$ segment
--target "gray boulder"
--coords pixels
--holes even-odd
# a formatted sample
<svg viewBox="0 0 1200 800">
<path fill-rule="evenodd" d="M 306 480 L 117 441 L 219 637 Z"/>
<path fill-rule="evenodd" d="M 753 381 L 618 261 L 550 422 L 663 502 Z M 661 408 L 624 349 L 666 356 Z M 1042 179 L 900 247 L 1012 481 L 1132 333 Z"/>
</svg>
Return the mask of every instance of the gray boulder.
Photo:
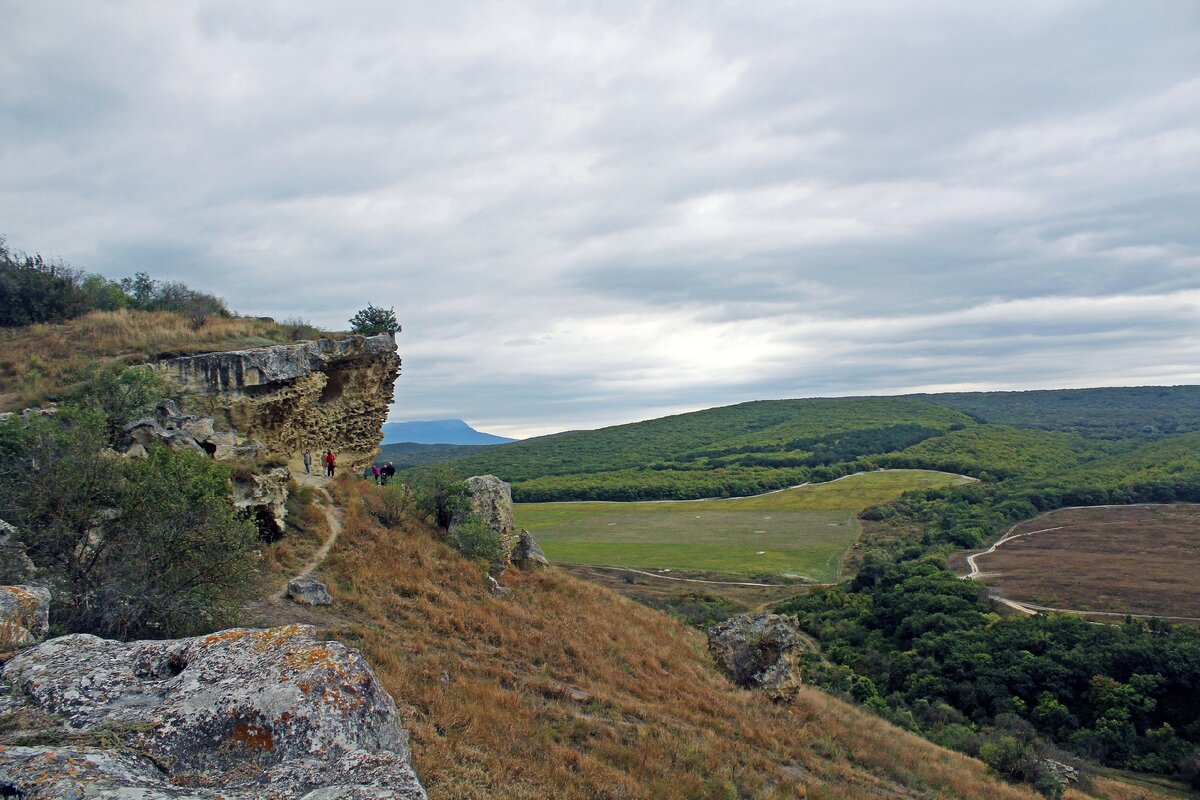
<svg viewBox="0 0 1200 800">
<path fill-rule="evenodd" d="M 523 568 L 531 568 L 548 567 L 549 563 L 535 538 L 526 530 L 521 530 L 515 547 L 512 552 L 511 560 L 514 565 Z"/>
<path fill-rule="evenodd" d="M 804 653 L 809 649 L 808 640 L 801 634 L 794 618 L 772 614 L 758 614 L 733 617 L 708 630 L 708 648 L 719 666 L 734 682 L 743 687 L 761 689 L 775 700 L 793 699 L 802 685 Z"/>
<path fill-rule="evenodd" d="M 49 610 L 51 595 L 46 587 L 27 585 L 0 586 L 0 650 L 9 651 L 36 643 L 44 639 L 49 632 Z"/>
<path fill-rule="evenodd" d="M 28 555 L 25 543 L 20 539 L 16 528 L 3 520 L 0 520 L 0 584 L 10 585 L 17 584 L 25 584 L 32 581 L 36 572 L 36 567 Z"/>
<path fill-rule="evenodd" d="M 499 536 L 503 547 L 504 557 L 502 563 L 509 560 L 517 544 L 517 536 L 515 532 L 511 486 L 492 475 L 467 477 L 466 482 L 469 492 L 469 512 L 456 514 L 451 522 L 451 531 L 471 513 L 482 517 L 490 529 Z"/>
<path fill-rule="evenodd" d="M 411 766 L 408 742 L 394 703 L 359 653 L 335 642 L 317 641 L 311 626 L 293 625 L 265 630 L 235 629 L 189 639 L 122 643 L 83 634 L 60 637 L 16 654 L 4 667 L 2 680 L 8 686 L 8 709 L 49 715 L 77 740 L 95 732 L 126 731 L 121 749 L 81 747 L 0 747 L 0 784 L 26 798 L 195 798 L 235 800 L 331 800 L 335 798 L 424 800 L 426 796 Z"/>
<path fill-rule="evenodd" d="M 302 605 L 314 606 L 328 606 L 332 604 L 333 600 L 326 584 L 320 581 L 310 574 L 306 574 L 292 579 L 287 584 L 287 595 L 295 602 Z"/>
<path fill-rule="evenodd" d="M 496 597 L 505 598 L 511 595 L 512 589 L 503 586 L 490 574 L 486 574 L 485 578 L 489 593 Z"/>
</svg>

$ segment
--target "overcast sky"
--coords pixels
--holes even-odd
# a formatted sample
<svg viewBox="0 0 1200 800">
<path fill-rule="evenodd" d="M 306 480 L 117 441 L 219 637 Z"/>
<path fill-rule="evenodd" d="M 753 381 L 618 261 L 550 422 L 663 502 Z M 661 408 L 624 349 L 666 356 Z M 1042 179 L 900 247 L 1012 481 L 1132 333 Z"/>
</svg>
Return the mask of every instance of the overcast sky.
<svg viewBox="0 0 1200 800">
<path fill-rule="evenodd" d="M 0 229 L 11 245 L 117 278 L 140 270 L 219 293 L 239 312 L 303 318 L 336 329 L 368 302 L 394 307 L 404 327 L 393 420 L 460 417 L 490 432 L 520 436 L 634 420 L 751 399 L 936 390 L 1200 383 L 1200 4 L 1191 1 L 1030 2 L 563 3 L 231 2 L 0 2 Z"/>
</svg>

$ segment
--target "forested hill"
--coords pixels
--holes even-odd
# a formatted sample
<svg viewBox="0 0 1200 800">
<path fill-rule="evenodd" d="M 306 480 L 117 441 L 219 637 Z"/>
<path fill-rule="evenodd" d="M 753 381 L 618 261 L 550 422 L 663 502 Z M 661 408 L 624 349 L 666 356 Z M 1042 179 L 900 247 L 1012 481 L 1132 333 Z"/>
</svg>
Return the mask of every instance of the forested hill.
<svg viewBox="0 0 1200 800">
<path fill-rule="evenodd" d="M 1053 460 L 1092 458 L 1096 448 L 1114 453 L 1200 429 L 1200 386 L 908 395 L 910 396 L 757 401 L 590 431 L 577 431 L 496 447 L 449 463 L 462 475 L 492 473 L 514 484 L 514 496 L 523 501 L 590 499 L 625 500 L 749 495 L 811 480 L 826 480 L 861 469 L 924 462 L 986 469 L 999 468 L 1008 458 L 1005 448 L 1053 452 Z M 947 433 L 998 424 L 1014 433 L 984 437 L 988 453 L 970 455 L 971 437 L 952 437 L 939 449 Z"/>
</svg>

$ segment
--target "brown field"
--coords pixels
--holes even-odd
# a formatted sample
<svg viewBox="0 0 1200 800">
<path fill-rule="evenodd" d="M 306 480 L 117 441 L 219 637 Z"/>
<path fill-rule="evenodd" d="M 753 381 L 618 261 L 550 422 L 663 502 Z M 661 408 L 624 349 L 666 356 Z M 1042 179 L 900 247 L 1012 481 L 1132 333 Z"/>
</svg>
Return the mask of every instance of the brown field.
<svg viewBox="0 0 1200 800">
<path fill-rule="evenodd" d="M 1195 580 L 1200 568 L 1200 505 L 1174 504 L 1064 509 L 1022 523 L 1012 532 L 1042 531 L 1032 535 L 1006 542 L 993 553 L 977 557 L 982 582 L 1001 596 L 1015 601 L 1066 610 L 1200 619 L 1200 581 Z M 960 555 L 953 563 L 965 572 L 964 560 Z"/>
</svg>

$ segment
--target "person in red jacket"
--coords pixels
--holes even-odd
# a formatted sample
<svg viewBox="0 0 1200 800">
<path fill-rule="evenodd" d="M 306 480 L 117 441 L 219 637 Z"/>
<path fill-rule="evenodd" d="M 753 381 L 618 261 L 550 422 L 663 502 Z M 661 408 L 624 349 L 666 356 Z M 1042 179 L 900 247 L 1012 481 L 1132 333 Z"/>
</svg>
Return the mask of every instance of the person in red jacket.
<svg viewBox="0 0 1200 800">
<path fill-rule="evenodd" d="M 326 469 L 326 473 L 327 477 L 334 477 L 336 466 L 336 459 L 331 450 L 328 450 L 324 458 Z"/>
</svg>

